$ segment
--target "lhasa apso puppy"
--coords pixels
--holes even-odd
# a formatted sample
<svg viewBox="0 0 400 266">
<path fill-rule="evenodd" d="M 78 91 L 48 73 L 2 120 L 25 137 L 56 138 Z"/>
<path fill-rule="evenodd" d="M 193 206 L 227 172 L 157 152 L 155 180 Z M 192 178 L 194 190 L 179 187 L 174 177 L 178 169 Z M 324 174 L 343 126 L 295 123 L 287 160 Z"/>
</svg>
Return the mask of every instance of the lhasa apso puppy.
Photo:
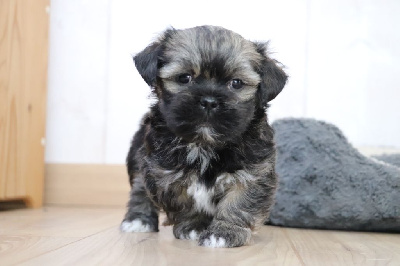
<svg viewBox="0 0 400 266">
<path fill-rule="evenodd" d="M 157 232 L 159 211 L 165 211 L 167 218 L 163 225 L 173 225 L 173 233 L 176 238 L 197 240 L 199 245 L 211 247 L 238 247 L 249 243 L 253 230 L 263 223 L 268 216 L 277 186 L 277 176 L 275 172 L 275 152 L 272 129 L 268 123 L 266 112 L 269 102 L 279 94 L 288 79 L 279 62 L 269 57 L 267 43 L 249 41 L 237 34 L 221 27 L 211 26 L 202 26 L 182 30 L 168 29 L 157 40 L 135 56 L 134 61 L 139 73 L 150 87 L 157 100 L 144 117 L 138 131 L 134 136 L 127 159 L 127 166 L 132 189 L 126 215 L 120 229 L 127 232 Z"/>
</svg>

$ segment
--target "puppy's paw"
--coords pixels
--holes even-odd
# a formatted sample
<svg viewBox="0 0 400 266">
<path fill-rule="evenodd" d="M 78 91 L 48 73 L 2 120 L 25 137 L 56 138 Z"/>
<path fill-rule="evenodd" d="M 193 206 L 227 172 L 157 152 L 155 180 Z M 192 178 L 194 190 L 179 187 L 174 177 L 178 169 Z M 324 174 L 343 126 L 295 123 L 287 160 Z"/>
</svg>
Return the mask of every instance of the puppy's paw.
<svg viewBox="0 0 400 266">
<path fill-rule="evenodd" d="M 131 221 L 125 220 L 121 223 L 120 230 L 124 232 L 156 232 L 158 231 L 156 227 L 154 225 L 147 223 L 146 223 L 140 219 L 135 219 Z"/>
<path fill-rule="evenodd" d="M 249 243 L 251 236 L 251 230 L 247 228 L 243 228 L 235 225 L 229 226 L 212 226 L 207 230 L 201 233 L 200 237 L 198 242 L 200 246 L 218 248 L 224 248 L 239 247 Z"/>
<path fill-rule="evenodd" d="M 200 239 L 199 238 L 200 233 L 199 232 L 195 230 L 190 230 L 192 231 L 188 232 L 183 233 L 183 232 L 176 237 L 179 239 L 196 240 Z"/>
<path fill-rule="evenodd" d="M 227 244 L 227 242 L 225 238 L 216 236 L 213 234 L 210 235 L 199 240 L 199 244 L 206 247 L 221 248 L 228 247 Z"/>
<path fill-rule="evenodd" d="M 194 221 L 189 222 L 187 221 L 182 223 L 176 224 L 174 225 L 173 230 L 174 235 L 177 239 L 198 240 L 201 233 L 202 232 L 206 229 L 209 223 L 209 222 L 205 221 L 199 222 L 200 221 L 192 222 Z"/>
</svg>

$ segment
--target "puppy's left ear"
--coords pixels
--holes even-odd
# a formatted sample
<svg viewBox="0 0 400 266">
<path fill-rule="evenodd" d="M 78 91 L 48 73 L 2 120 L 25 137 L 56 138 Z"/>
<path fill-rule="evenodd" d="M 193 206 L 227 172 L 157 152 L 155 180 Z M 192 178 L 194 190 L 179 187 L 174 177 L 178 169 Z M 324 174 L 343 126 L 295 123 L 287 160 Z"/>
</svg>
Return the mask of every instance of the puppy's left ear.
<svg viewBox="0 0 400 266">
<path fill-rule="evenodd" d="M 272 100 L 281 92 L 287 81 L 288 77 L 282 68 L 282 65 L 277 61 L 268 57 L 267 50 L 268 46 L 268 42 L 266 43 L 255 43 L 257 51 L 263 56 L 263 61 L 259 73 L 261 76 L 261 81 L 259 89 L 259 95 L 261 102 L 262 107 L 266 107 L 268 102 Z"/>
<path fill-rule="evenodd" d="M 159 41 L 153 43 L 147 47 L 141 52 L 134 56 L 134 62 L 137 69 L 139 73 L 147 84 L 150 86 L 154 86 L 156 81 L 157 74 L 158 68 L 158 59 L 161 52 L 162 46 Z"/>
</svg>

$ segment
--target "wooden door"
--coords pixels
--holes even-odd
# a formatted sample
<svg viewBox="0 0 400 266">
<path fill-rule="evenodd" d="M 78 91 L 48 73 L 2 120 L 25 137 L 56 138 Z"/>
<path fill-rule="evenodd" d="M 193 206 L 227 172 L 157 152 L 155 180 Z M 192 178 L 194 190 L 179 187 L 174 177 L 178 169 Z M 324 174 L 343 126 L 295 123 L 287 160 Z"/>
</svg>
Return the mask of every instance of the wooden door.
<svg viewBox="0 0 400 266">
<path fill-rule="evenodd" d="M 49 9 L 49 0 L 0 0 L 0 200 L 6 200 L 23 199 L 29 207 L 40 207 L 43 201 L 44 171 L 44 146 L 47 73 Z"/>
</svg>

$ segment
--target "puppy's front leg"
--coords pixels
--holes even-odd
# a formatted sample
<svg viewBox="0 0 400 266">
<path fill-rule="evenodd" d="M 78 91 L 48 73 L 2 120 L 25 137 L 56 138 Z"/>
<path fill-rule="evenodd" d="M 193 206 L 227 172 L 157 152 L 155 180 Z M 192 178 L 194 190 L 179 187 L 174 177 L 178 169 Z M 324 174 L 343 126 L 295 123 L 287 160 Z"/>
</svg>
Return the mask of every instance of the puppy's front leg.
<svg viewBox="0 0 400 266">
<path fill-rule="evenodd" d="M 210 247 L 237 247 L 242 246 L 250 242 L 252 230 L 263 223 L 268 216 L 273 199 L 275 189 L 274 182 L 276 179 L 275 174 L 271 173 L 268 176 L 250 183 L 233 185 L 228 192 L 222 199 L 217 206 L 217 212 L 211 224 L 200 236 L 199 241 L 199 245 Z"/>
<path fill-rule="evenodd" d="M 158 232 L 158 214 L 159 210 L 153 203 L 147 195 L 143 182 L 143 180 L 140 176 L 134 179 L 132 189 L 130 195 L 130 199 L 128 203 L 128 210 L 122 223 L 120 227 L 122 231 L 129 232 Z"/>
<path fill-rule="evenodd" d="M 173 229 L 174 236 L 178 239 L 183 239 L 198 240 L 200 235 L 210 224 L 213 218 L 205 213 L 188 213 L 190 214 L 180 215 L 179 221 L 174 224 Z"/>
</svg>

